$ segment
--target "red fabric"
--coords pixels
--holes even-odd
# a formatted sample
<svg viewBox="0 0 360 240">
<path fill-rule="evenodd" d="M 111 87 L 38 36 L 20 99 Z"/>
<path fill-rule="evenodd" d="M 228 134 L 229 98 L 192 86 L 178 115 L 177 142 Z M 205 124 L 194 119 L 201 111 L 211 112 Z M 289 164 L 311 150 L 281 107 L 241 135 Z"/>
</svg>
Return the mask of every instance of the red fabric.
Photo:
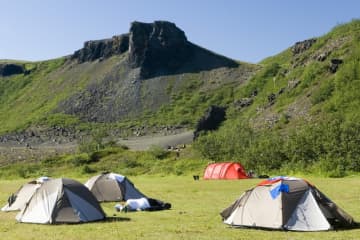
<svg viewBox="0 0 360 240">
<path fill-rule="evenodd" d="M 204 179 L 244 179 L 248 178 L 248 177 L 243 167 L 240 163 L 226 162 L 224 163 L 217 163 L 209 164 L 205 170 L 204 175 Z"/>
<path fill-rule="evenodd" d="M 258 186 L 262 186 L 271 185 L 279 181 L 283 181 L 282 180 L 281 178 L 276 178 L 278 179 L 269 179 L 261 181 L 258 185 Z"/>
<path fill-rule="evenodd" d="M 280 181 L 290 179 L 294 177 L 273 177 L 275 178 L 271 178 L 261 181 L 258 185 L 258 186 L 262 186 L 271 185 L 275 183 Z M 315 186 L 312 184 L 308 181 L 304 179 L 300 179 L 304 181 L 309 185 L 311 186 Z"/>
</svg>

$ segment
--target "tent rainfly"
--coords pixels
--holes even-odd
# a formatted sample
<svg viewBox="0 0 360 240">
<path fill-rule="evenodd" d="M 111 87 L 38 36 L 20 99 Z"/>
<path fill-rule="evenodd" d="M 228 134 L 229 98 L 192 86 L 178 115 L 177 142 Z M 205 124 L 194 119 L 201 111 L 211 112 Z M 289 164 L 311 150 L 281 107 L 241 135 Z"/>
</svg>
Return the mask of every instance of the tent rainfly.
<svg viewBox="0 0 360 240">
<path fill-rule="evenodd" d="M 101 220 L 105 218 L 105 214 L 95 197 L 92 194 L 83 184 L 71 179 L 61 178 L 57 179 L 53 179 L 45 182 L 38 188 L 30 199 L 26 206 L 16 217 L 18 222 L 47 224 L 64 223 L 80 223 Z"/>
<path fill-rule="evenodd" d="M 147 196 L 141 193 L 127 177 L 114 173 L 104 173 L 99 175 L 91 177 L 84 185 L 92 192 L 99 202 L 125 201 L 129 199 L 137 199 L 142 198 Z"/>
<path fill-rule="evenodd" d="M 261 182 L 255 187 L 245 192 L 232 204 L 221 213 L 224 223 L 228 224 L 232 226 L 276 229 L 296 231 L 318 231 L 329 230 L 338 227 L 353 227 L 355 223 L 352 217 L 345 212 L 321 192 L 313 185 L 302 179 L 290 177 L 275 177 Z"/>
<path fill-rule="evenodd" d="M 222 163 L 215 163 L 209 164 L 205 170 L 203 179 L 244 179 L 248 178 L 248 177 L 243 166 L 239 163 L 231 162 L 226 162 Z"/>
<path fill-rule="evenodd" d="M 23 185 L 14 193 L 8 198 L 8 203 L 0 210 L 3 211 L 15 211 L 22 210 L 25 206 L 26 203 L 31 197 L 33 195 L 37 188 L 41 186 L 41 184 L 50 179 L 47 177 L 41 177 L 36 180 L 27 183 Z"/>
</svg>

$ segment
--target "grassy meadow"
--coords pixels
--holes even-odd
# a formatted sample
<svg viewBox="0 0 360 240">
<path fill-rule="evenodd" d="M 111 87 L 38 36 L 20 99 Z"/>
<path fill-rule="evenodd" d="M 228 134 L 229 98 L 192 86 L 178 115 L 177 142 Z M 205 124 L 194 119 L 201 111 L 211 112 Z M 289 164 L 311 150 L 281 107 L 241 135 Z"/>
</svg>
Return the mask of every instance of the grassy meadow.
<svg viewBox="0 0 360 240">
<path fill-rule="evenodd" d="M 101 222 L 81 224 L 46 225 L 17 223 L 15 219 L 16 213 L 10 213 L 0 212 L 0 239 L 34 239 L 38 240 L 61 239 L 73 240 L 90 239 L 293 239 L 360 239 L 360 229 L 319 232 L 289 232 L 231 228 L 222 223 L 219 212 L 232 203 L 243 191 L 256 185 L 260 179 L 229 181 L 194 181 L 191 176 L 153 176 L 143 175 L 130 177 L 137 188 L 147 195 L 171 203 L 173 209 L 164 211 L 152 212 L 141 212 L 119 213 L 114 210 L 115 203 L 106 203 L 101 204 L 107 215 L 107 220 Z M 360 176 L 350 176 L 345 178 L 331 178 L 305 177 L 359 222 L 360 216 Z M 23 179 L 15 180 L 0 180 L 0 206 L 5 205 L 8 196 L 29 180 Z M 85 178 L 76 180 L 86 182 Z"/>
</svg>

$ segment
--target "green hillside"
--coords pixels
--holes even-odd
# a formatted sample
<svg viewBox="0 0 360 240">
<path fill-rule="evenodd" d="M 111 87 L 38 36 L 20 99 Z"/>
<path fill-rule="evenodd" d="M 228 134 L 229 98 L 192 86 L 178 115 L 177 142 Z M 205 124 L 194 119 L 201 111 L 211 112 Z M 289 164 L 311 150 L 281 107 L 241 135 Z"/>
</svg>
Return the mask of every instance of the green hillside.
<svg viewBox="0 0 360 240">
<path fill-rule="evenodd" d="M 201 166 L 208 161 L 241 161 L 247 169 L 253 169 L 258 173 L 281 172 L 287 174 L 298 171 L 337 177 L 360 171 L 360 93 L 360 20 L 355 20 L 350 23 L 336 26 L 333 30 L 324 36 L 299 42 L 277 55 L 267 58 L 257 65 L 234 61 L 188 42 L 183 32 L 167 22 L 157 22 L 150 24 L 133 23 L 130 33 L 103 40 L 86 42 L 82 49 L 67 57 L 41 62 L 10 62 L 24 66 L 24 73 L 0 77 L 0 134 L 4 145 L 10 146 L 9 142 L 23 146 L 28 143 L 35 144 L 77 144 L 77 149 L 87 154 L 52 158 L 35 167 L 35 173 L 40 168 L 51 169 L 66 162 L 81 171 L 103 170 L 102 161 L 105 165 L 117 158 L 123 159 L 126 169 L 146 167 L 148 173 L 152 171 L 145 161 L 146 155 L 137 156 L 124 150 L 105 150 L 104 139 L 114 143 L 118 137 L 130 137 L 135 134 L 148 134 L 157 133 L 165 128 L 192 129 L 210 105 L 226 107 L 226 120 L 218 130 L 202 133 L 184 158 L 191 166 Z M 181 54 L 170 48 L 155 52 L 150 48 L 152 43 L 139 45 L 134 39 L 138 27 L 147 29 L 160 27 L 173 29 L 177 34 L 168 45 L 174 44 L 183 50 Z M 174 155 L 164 155 L 168 165 L 176 164 Z M 92 155 L 100 150 L 101 154 L 93 161 Z M 188 170 L 184 161 L 180 173 Z M 155 172 L 170 172 L 158 168 Z M 138 44 L 129 49 L 127 44 Z M 143 40 L 146 36 L 136 36 Z M 90 141 L 83 140 L 90 136 Z M 146 45 L 149 49 L 142 49 Z"/>
<path fill-rule="evenodd" d="M 196 144 L 197 148 L 207 157 L 216 161 L 223 159 L 240 160 L 249 168 L 262 172 L 277 169 L 287 173 L 297 171 L 310 171 L 335 176 L 342 176 L 350 171 L 360 171 L 359 135 L 360 131 L 360 61 L 360 21 L 355 20 L 350 23 L 337 26 L 329 33 L 314 40 L 309 40 L 299 43 L 277 55 L 266 59 L 261 62 L 263 69 L 256 74 L 246 85 L 234 93 L 237 99 L 252 99 L 252 104 L 247 107 L 230 106 L 228 110 L 228 120 L 219 131 L 203 136 Z M 334 71 L 334 62 L 341 62 Z"/>
<path fill-rule="evenodd" d="M 19 132 L 23 132 L 30 127 L 44 129 L 54 126 L 87 131 L 100 128 L 113 129 L 126 129 L 132 126 L 145 126 L 149 128 L 154 126 L 167 125 L 193 128 L 196 121 L 211 104 L 229 104 L 233 89 L 247 81 L 258 67 L 254 65 L 235 61 L 200 47 L 187 41 L 185 34 L 172 23 L 159 21 L 150 24 L 133 22 L 129 33 L 107 39 L 85 42 L 83 48 L 66 57 L 42 62 L 21 62 L 4 60 L 0 62 L 0 82 L 0 134 Z M 157 39 L 148 31 L 153 28 L 163 30 L 162 34 L 168 38 L 160 49 L 157 42 L 163 41 L 160 35 Z M 15 72 L 11 72 L 13 68 L 17 68 Z"/>
<path fill-rule="evenodd" d="M 224 68 L 198 73 L 186 73 L 179 75 L 165 76 L 146 80 L 140 87 L 140 100 L 144 103 L 141 109 L 133 108 L 120 120 L 104 123 L 93 121 L 87 121 L 78 116 L 63 113 L 59 108 L 62 102 L 79 92 L 85 91 L 87 87 L 97 81 L 101 81 L 107 76 L 118 70 L 119 65 L 125 56 L 120 55 L 101 62 L 95 62 L 80 64 L 70 62 L 63 58 L 44 62 L 26 63 L 25 67 L 31 71 L 29 75 L 16 75 L 8 77 L 0 77 L 0 133 L 5 133 L 24 130 L 32 126 L 41 126 L 45 127 L 55 125 L 66 127 L 73 126 L 79 128 L 91 128 L 103 125 L 118 127 L 132 125 L 181 125 L 192 128 L 198 118 L 202 115 L 206 108 L 213 104 L 229 104 L 231 100 L 231 95 L 235 87 L 246 81 L 255 69 L 253 65 L 242 63 L 237 68 L 231 69 Z M 150 98 L 155 94 L 161 97 L 155 98 Z M 234 75 L 226 78 L 229 74 Z"/>
</svg>

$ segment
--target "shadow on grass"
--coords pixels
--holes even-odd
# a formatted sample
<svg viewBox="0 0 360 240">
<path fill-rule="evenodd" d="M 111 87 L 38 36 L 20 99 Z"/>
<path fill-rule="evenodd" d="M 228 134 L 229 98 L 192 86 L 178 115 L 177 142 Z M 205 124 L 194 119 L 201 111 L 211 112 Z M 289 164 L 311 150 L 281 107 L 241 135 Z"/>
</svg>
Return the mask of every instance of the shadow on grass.
<svg viewBox="0 0 360 240">
<path fill-rule="evenodd" d="M 349 226 L 333 226 L 333 228 L 328 230 L 321 230 L 303 231 L 292 230 L 284 229 L 280 229 L 282 228 L 277 229 L 261 227 L 257 227 L 253 226 L 254 227 L 246 226 L 238 226 L 232 225 L 234 226 L 228 226 L 228 228 L 235 229 L 246 229 L 258 231 L 257 230 L 263 231 L 267 231 L 272 232 L 272 231 L 277 232 L 275 231 L 298 232 L 322 232 L 337 231 L 335 232 L 348 231 L 358 229 L 360 229 L 360 224 L 359 222 L 355 222 Z"/>
<path fill-rule="evenodd" d="M 118 222 L 131 221 L 131 219 L 127 217 L 120 217 L 116 216 L 112 216 L 110 217 L 106 217 L 104 221 L 105 222 Z"/>
</svg>

